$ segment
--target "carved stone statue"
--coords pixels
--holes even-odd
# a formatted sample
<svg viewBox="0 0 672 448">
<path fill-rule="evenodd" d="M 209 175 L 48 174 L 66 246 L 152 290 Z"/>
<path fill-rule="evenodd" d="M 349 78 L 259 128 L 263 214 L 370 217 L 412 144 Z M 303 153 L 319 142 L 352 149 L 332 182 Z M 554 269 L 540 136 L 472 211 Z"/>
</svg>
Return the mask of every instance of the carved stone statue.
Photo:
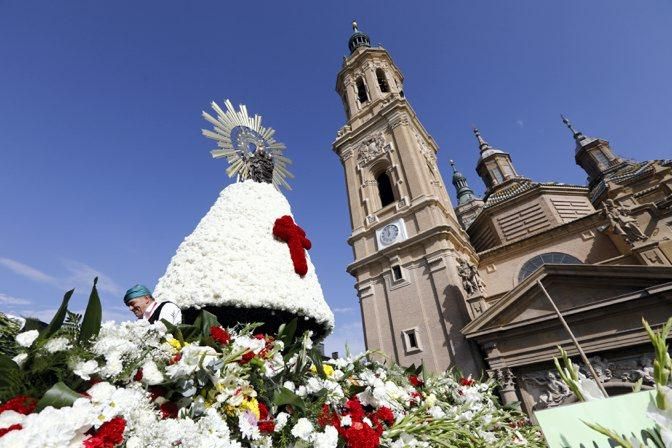
<svg viewBox="0 0 672 448">
<path fill-rule="evenodd" d="M 607 199 L 602 205 L 602 212 L 607 219 L 608 223 L 605 229 L 617 235 L 623 236 L 626 241 L 630 244 L 648 239 L 648 238 L 639 228 L 635 219 L 630 216 L 630 211 L 627 207 L 618 205 L 611 199 Z"/>
<path fill-rule="evenodd" d="M 478 293 L 485 293 L 485 284 L 480 276 L 476 266 L 464 259 L 460 258 L 457 259 L 458 265 L 458 273 L 462 280 L 463 287 L 468 296 Z"/>
</svg>

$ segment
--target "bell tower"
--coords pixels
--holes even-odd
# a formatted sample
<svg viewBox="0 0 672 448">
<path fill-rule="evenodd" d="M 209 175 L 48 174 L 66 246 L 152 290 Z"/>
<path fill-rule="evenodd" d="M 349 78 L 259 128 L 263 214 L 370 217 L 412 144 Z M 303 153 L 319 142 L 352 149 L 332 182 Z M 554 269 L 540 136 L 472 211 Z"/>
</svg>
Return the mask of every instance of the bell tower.
<svg viewBox="0 0 672 448">
<path fill-rule="evenodd" d="M 457 271 L 462 262 L 477 266 L 477 256 L 457 218 L 437 165 L 438 146 L 422 125 L 404 94 L 402 74 L 384 48 L 371 46 L 369 37 L 353 22 L 353 33 L 348 43 L 350 55 L 345 57 L 336 82 L 336 90 L 343 102 L 347 122 L 337 133 L 333 148 L 344 166 L 352 232 L 347 241 L 353 248 L 354 262 L 346 268 L 355 278 L 362 316 L 367 349 L 381 350 L 401 365 L 424 364 L 429 370 L 440 371 L 456 365 L 464 372 L 478 374 L 481 368 L 480 355 L 459 331 L 469 322 L 462 276 Z"/>
</svg>

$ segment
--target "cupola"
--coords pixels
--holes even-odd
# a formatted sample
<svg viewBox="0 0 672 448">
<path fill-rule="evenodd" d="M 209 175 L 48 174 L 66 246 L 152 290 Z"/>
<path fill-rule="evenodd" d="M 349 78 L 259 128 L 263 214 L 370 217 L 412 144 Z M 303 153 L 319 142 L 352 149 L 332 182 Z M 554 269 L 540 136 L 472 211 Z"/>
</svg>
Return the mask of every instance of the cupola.
<svg viewBox="0 0 672 448">
<path fill-rule="evenodd" d="M 605 172 L 612 167 L 624 161 L 623 159 L 617 156 L 610 147 L 608 141 L 598 138 L 588 137 L 581 132 L 574 129 L 571 123 L 565 116 L 561 115 L 563 122 L 570 130 L 576 143 L 575 152 L 575 162 L 587 173 L 589 184 L 592 186 L 602 178 Z"/>
<path fill-rule="evenodd" d="M 353 33 L 350 38 L 348 44 L 351 54 L 359 47 L 371 47 L 370 40 L 369 36 L 363 32 L 359 31 L 357 22 L 353 20 L 352 25 L 353 29 Z"/>
<path fill-rule="evenodd" d="M 512 179 L 519 177 L 513 165 L 509 154 L 499 149 L 492 147 L 481 135 L 478 129 L 474 127 L 473 132 L 477 139 L 479 145 L 480 155 L 476 170 L 478 174 L 483 180 L 489 193 L 494 189 Z"/>
</svg>

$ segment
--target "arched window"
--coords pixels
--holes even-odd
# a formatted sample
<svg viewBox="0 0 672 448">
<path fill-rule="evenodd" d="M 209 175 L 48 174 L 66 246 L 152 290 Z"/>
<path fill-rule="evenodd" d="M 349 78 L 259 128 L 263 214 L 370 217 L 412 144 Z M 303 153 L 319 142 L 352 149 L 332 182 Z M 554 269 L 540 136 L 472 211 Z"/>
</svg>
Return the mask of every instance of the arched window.
<svg viewBox="0 0 672 448">
<path fill-rule="evenodd" d="M 384 71 L 380 68 L 379 67 L 376 71 L 376 75 L 378 83 L 380 90 L 382 93 L 386 93 L 390 92 L 389 86 Z"/>
<path fill-rule="evenodd" d="M 556 252 L 551 252 L 543 254 L 534 257 L 524 263 L 519 273 L 518 279 L 519 283 L 529 276 L 540 267 L 544 264 L 548 263 L 561 264 L 582 264 L 582 262 L 575 257 L 567 254 Z"/>
<path fill-rule="evenodd" d="M 384 207 L 394 202 L 395 200 L 391 182 L 387 173 L 383 172 L 376 177 L 377 185 L 382 207 Z"/>
<path fill-rule="evenodd" d="M 365 85 L 363 80 L 361 77 L 357 79 L 356 83 L 358 99 L 361 104 L 365 103 L 369 100 Z"/>
</svg>

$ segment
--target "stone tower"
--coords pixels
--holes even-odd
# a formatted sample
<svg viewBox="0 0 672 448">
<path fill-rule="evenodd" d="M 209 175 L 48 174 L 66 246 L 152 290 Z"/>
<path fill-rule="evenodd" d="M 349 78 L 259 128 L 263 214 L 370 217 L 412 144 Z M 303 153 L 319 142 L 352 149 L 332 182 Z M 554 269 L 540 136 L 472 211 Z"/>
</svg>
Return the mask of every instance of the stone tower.
<svg viewBox="0 0 672 448">
<path fill-rule="evenodd" d="M 346 270 L 356 278 L 356 288 L 360 303 L 367 349 L 380 350 L 402 365 L 421 364 L 433 371 L 440 371 L 455 365 L 465 373 L 479 373 L 481 369 L 480 355 L 459 332 L 470 320 L 467 303 L 482 298 L 483 286 L 475 266 L 478 262 L 477 255 L 458 221 L 437 166 L 436 157 L 438 146 L 422 125 L 405 97 L 403 86 L 403 76 L 385 49 L 371 46 L 369 37 L 353 23 L 354 32 L 349 41 L 350 55 L 345 58 L 337 77 L 336 90 L 343 101 L 347 122 L 338 132 L 333 148 L 344 166 L 352 230 L 348 243 L 353 247 L 354 261 Z"/>
</svg>

